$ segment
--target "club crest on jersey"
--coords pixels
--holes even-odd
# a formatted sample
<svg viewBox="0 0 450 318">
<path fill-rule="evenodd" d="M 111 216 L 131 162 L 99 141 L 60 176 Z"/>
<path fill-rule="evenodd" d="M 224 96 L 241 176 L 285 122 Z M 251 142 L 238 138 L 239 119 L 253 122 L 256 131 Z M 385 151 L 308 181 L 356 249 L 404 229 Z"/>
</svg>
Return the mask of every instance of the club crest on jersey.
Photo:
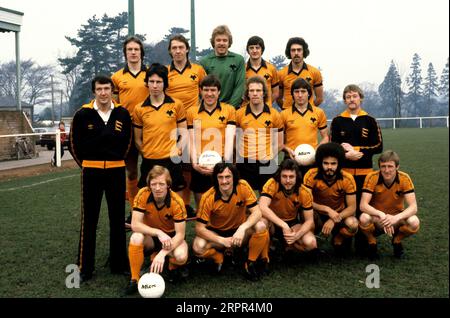
<svg viewBox="0 0 450 318">
<path fill-rule="evenodd" d="M 236 204 L 236 206 L 241 207 L 243 206 L 244 202 L 245 201 L 240 200 L 242 201 L 238 201 Z"/>
<path fill-rule="evenodd" d="M 311 117 L 310 119 L 313 124 L 318 120 L 314 117 Z"/>
<path fill-rule="evenodd" d="M 224 122 L 225 118 L 224 116 L 220 116 L 219 119 L 222 123 Z"/>
<path fill-rule="evenodd" d="M 169 118 L 173 118 L 174 112 L 173 110 L 170 110 L 166 111 L 166 113 L 167 114 Z"/>
<path fill-rule="evenodd" d="M 264 77 L 267 81 L 270 77 L 270 76 L 267 72 L 264 76 Z"/>
<path fill-rule="evenodd" d="M 197 78 L 198 77 L 194 74 L 193 73 L 190 77 L 194 82 Z"/>
<path fill-rule="evenodd" d="M 267 120 L 264 122 L 267 128 L 268 127 L 270 126 L 272 122 L 269 120 Z"/>
<path fill-rule="evenodd" d="M 235 64 L 232 64 L 228 66 L 230 67 L 232 71 L 234 71 L 238 68 L 237 67 Z"/>
<path fill-rule="evenodd" d="M 166 214 L 165 217 L 167 220 L 170 220 L 174 217 L 170 214 Z"/>
</svg>

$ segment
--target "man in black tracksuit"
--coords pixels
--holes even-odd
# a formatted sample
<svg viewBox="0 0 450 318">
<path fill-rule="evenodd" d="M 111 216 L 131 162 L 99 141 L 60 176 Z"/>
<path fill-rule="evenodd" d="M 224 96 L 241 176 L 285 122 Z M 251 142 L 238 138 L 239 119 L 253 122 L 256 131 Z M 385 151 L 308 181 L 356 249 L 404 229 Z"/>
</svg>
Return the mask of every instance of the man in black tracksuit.
<svg viewBox="0 0 450 318">
<path fill-rule="evenodd" d="M 89 280 L 92 276 L 95 266 L 96 231 L 98 222 L 103 192 L 105 192 L 108 208 L 110 231 L 110 268 L 112 273 L 117 274 L 124 273 L 128 267 L 125 227 L 123 221 L 125 214 L 125 159 L 131 143 L 131 117 L 126 109 L 112 101 L 113 82 L 109 77 L 97 76 L 92 80 L 92 90 L 96 98 L 80 108 L 74 116 L 70 133 L 70 151 L 74 159 L 82 169 L 82 190 L 81 222 L 78 261 L 81 281 Z"/>
<path fill-rule="evenodd" d="M 362 90 L 356 85 L 349 85 L 344 89 L 343 98 L 347 108 L 344 112 L 334 118 L 331 124 L 331 141 L 341 144 L 346 152 L 346 158 L 343 169 L 353 175 L 357 188 L 357 202 L 356 217 L 359 219 L 361 212 L 359 208 L 363 184 L 366 175 L 373 171 L 372 166 L 372 156 L 382 152 L 383 146 L 381 130 L 376 120 L 360 107 L 364 97 Z M 357 254 L 364 255 L 367 251 L 367 241 L 363 233 L 358 232 L 355 237 L 355 250 Z"/>
</svg>

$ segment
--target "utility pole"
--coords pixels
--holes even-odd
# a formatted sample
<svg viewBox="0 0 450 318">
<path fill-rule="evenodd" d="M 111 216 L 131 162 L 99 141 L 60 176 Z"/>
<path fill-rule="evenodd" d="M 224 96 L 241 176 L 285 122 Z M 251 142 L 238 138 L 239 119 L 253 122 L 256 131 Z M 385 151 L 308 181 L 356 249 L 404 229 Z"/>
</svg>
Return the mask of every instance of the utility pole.
<svg viewBox="0 0 450 318">
<path fill-rule="evenodd" d="M 53 126 L 55 118 L 54 113 L 54 82 L 53 80 L 54 76 L 52 75 L 50 75 L 51 79 L 51 99 L 52 105 L 51 110 L 52 124 Z"/>
<path fill-rule="evenodd" d="M 190 0 L 191 6 L 191 46 L 190 53 L 191 57 L 190 57 L 192 61 L 196 61 L 196 39 L 195 20 L 195 0 Z"/>
<path fill-rule="evenodd" d="M 62 120 L 63 108 L 63 90 L 60 90 L 60 121 Z"/>
<path fill-rule="evenodd" d="M 128 36 L 132 36 L 135 35 L 135 31 L 134 14 L 134 0 L 128 0 Z"/>
</svg>

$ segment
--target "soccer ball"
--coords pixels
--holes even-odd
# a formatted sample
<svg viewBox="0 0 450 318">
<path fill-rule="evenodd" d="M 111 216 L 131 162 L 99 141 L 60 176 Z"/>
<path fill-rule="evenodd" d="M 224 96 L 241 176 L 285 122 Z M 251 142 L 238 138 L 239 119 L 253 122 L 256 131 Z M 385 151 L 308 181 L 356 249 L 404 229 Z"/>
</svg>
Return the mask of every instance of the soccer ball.
<svg viewBox="0 0 450 318">
<path fill-rule="evenodd" d="M 160 298 L 163 294 L 165 290 L 165 282 L 162 276 L 156 273 L 146 273 L 139 279 L 138 286 L 138 290 L 140 294 L 143 298 Z"/>
<path fill-rule="evenodd" d="M 216 151 L 206 150 L 200 155 L 199 160 L 199 165 L 210 168 L 213 168 L 215 165 L 216 164 L 222 161 L 222 157 Z"/>
<path fill-rule="evenodd" d="M 295 152 L 295 159 L 299 165 L 303 166 L 307 166 L 312 165 L 315 161 L 315 150 L 311 145 L 307 144 L 302 144 L 298 146 L 297 146 L 294 152 Z"/>
</svg>

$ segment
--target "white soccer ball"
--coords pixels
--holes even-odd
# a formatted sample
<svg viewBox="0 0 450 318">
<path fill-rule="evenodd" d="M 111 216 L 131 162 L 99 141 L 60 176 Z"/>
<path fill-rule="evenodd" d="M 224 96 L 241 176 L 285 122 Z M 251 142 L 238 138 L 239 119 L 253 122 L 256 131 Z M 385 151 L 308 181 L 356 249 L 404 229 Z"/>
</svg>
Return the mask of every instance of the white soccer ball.
<svg viewBox="0 0 450 318">
<path fill-rule="evenodd" d="M 222 158 L 219 153 L 218 153 L 215 151 L 207 150 L 200 154 L 199 161 L 198 160 L 199 165 L 210 168 L 212 168 L 218 163 L 222 161 Z"/>
<path fill-rule="evenodd" d="M 165 290 L 165 282 L 162 276 L 156 273 L 146 273 L 139 279 L 138 286 L 138 290 L 140 294 L 143 298 L 160 298 L 163 294 Z"/>
<path fill-rule="evenodd" d="M 307 166 L 312 165 L 315 161 L 315 150 L 311 145 L 307 144 L 302 144 L 298 146 L 297 146 L 294 152 L 295 152 L 295 159 L 299 165 L 303 166 Z"/>
</svg>

